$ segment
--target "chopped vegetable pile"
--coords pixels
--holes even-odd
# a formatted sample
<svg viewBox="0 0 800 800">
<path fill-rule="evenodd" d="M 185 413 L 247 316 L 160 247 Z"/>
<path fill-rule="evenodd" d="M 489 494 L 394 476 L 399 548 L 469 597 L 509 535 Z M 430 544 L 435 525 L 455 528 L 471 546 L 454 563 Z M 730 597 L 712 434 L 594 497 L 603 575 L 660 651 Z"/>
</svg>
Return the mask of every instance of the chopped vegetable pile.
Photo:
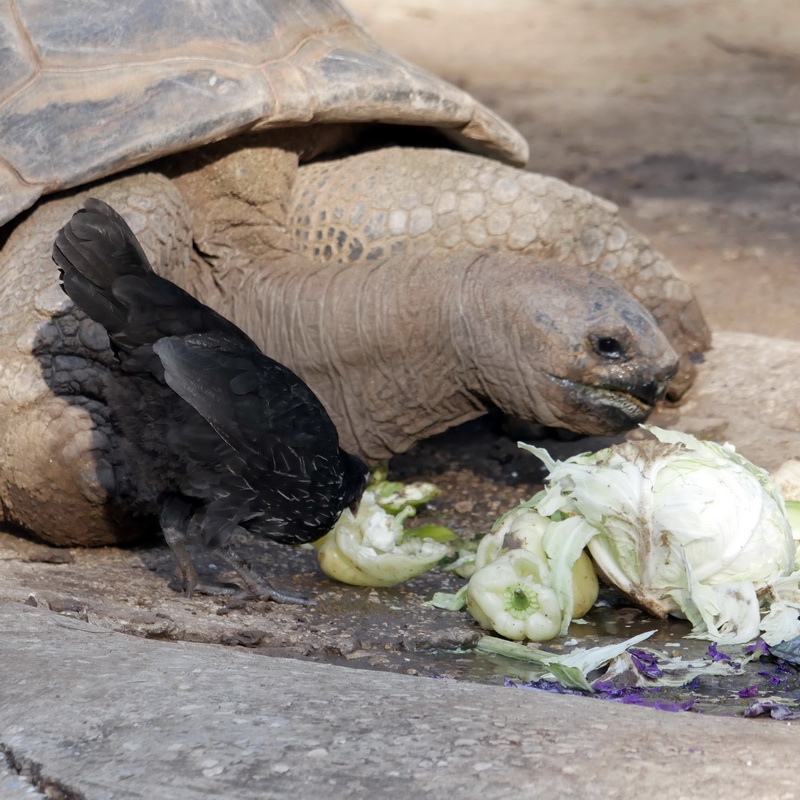
<svg viewBox="0 0 800 800">
<path fill-rule="evenodd" d="M 795 544 L 782 497 L 767 473 L 737 454 L 732 446 L 700 441 L 690 435 L 648 427 L 657 439 L 627 443 L 557 462 L 542 449 L 521 445 L 542 459 L 550 471 L 544 492 L 531 500 L 529 505 L 561 527 L 571 522 L 563 547 L 573 552 L 577 542 L 587 546 L 600 575 L 642 607 L 661 619 L 669 614 L 687 618 L 694 625 L 692 635 L 728 643 L 745 643 L 762 635 L 770 645 L 799 634 L 800 593 L 795 563 Z"/>
</svg>

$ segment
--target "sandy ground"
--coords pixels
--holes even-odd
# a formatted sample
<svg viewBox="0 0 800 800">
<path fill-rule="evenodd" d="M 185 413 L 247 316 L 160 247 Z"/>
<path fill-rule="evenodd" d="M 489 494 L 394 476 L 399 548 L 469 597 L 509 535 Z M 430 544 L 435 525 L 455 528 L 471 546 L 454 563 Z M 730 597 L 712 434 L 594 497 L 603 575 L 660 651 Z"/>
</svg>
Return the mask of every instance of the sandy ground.
<svg viewBox="0 0 800 800">
<path fill-rule="evenodd" d="M 693 284 L 712 327 L 800 339 L 800 260 L 798 256 L 800 197 L 800 5 L 790 0 L 664 0 L 505 0 L 498 2 L 471 0 L 353 0 L 349 5 L 380 43 L 468 90 L 519 128 L 531 146 L 531 170 L 557 175 L 617 202 L 630 223 L 649 236 Z"/>
</svg>

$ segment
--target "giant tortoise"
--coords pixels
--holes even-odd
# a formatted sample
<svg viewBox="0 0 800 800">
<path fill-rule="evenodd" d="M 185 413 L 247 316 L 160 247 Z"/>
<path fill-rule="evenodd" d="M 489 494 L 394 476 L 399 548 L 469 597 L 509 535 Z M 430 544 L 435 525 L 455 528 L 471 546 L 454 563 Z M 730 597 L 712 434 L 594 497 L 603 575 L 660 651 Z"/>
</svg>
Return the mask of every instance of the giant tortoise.
<svg viewBox="0 0 800 800">
<path fill-rule="evenodd" d="M 586 433 L 615 433 L 643 420 L 670 380 L 676 395 L 691 381 L 691 362 L 709 346 L 709 334 L 692 293 L 666 260 L 625 224 L 612 204 L 558 180 L 523 171 L 527 145 L 511 127 L 462 91 L 381 49 L 336 0 L 98 0 L 91 3 L 20 0 L 1 9 L 3 87 L 0 99 L 0 213 L 3 281 L 0 290 L 0 513 L 4 519 L 59 544 L 101 544 L 134 536 L 157 486 L 144 489 L 139 464 L 157 459 L 158 452 L 143 453 L 121 430 L 118 368 L 104 330 L 80 314 L 63 294 L 50 255 L 56 233 L 89 194 L 107 201 L 126 217 L 158 270 L 242 326 L 268 353 L 300 374 L 327 405 L 346 448 L 372 461 L 402 451 L 420 439 L 498 407 L 509 414 Z"/>
</svg>

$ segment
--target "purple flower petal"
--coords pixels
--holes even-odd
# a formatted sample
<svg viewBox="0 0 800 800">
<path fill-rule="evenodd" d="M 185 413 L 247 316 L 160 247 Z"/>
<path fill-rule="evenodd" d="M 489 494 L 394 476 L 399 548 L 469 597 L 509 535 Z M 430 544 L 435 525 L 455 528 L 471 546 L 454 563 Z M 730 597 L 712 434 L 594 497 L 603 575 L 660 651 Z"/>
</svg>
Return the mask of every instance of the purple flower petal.
<svg viewBox="0 0 800 800">
<path fill-rule="evenodd" d="M 727 655 L 718 651 L 716 642 L 712 642 L 708 647 L 708 655 L 713 661 L 726 660 L 730 660 L 730 657 Z"/>
<path fill-rule="evenodd" d="M 535 689 L 560 694 L 568 694 L 585 696 L 587 694 L 581 691 L 567 688 L 556 682 L 548 681 L 542 679 L 535 681 L 521 682 L 513 681 L 508 678 L 504 678 L 504 686 L 527 689 Z"/>
<path fill-rule="evenodd" d="M 767 655 L 769 652 L 769 646 L 760 636 L 756 641 L 744 648 L 744 654 L 750 654 L 756 652 L 762 655 Z"/>
<path fill-rule="evenodd" d="M 773 708 L 770 712 L 771 718 L 779 720 L 788 720 L 800 718 L 800 712 L 796 711 L 792 711 L 789 707 L 783 704 L 778 704 L 776 708 Z"/>
<path fill-rule="evenodd" d="M 648 653 L 642 650 L 632 648 L 628 650 L 631 657 L 632 662 L 640 673 L 646 677 L 654 679 L 662 677 L 664 673 L 658 666 L 657 658 L 654 654 Z"/>
<path fill-rule="evenodd" d="M 708 655 L 712 661 L 722 661 L 726 662 L 734 669 L 739 669 L 741 665 L 739 662 L 734 662 L 730 655 L 719 651 L 715 642 L 712 642 L 708 648 Z"/>
<path fill-rule="evenodd" d="M 759 692 L 759 687 L 756 685 L 752 685 L 752 686 L 742 689 L 737 692 L 738 696 L 743 697 L 753 697 L 758 696 Z"/>
<path fill-rule="evenodd" d="M 691 709 L 695 702 L 695 697 L 679 703 L 669 701 L 665 701 L 659 698 L 651 696 L 648 692 L 606 698 L 617 702 L 636 705 L 666 711 L 687 711 Z"/>
<path fill-rule="evenodd" d="M 695 698 L 679 703 L 663 700 L 658 695 L 662 687 L 647 688 L 633 687 L 616 687 L 609 682 L 595 682 L 593 686 L 599 698 L 616 702 L 635 705 L 668 711 L 683 711 L 690 710 L 695 702 Z"/>
<path fill-rule="evenodd" d="M 680 703 L 662 700 L 658 695 L 661 687 L 650 688 L 628 687 L 616 687 L 609 681 L 598 681 L 592 684 L 598 698 L 626 704 L 630 704 L 668 711 L 686 711 L 691 709 L 695 702 L 694 698 Z M 519 682 L 504 678 L 504 685 L 510 687 L 533 689 L 537 689 L 559 694 L 586 695 L 580 691 L 566 688 L 557 683 L 541 680 L 526 682 Z"/>
</svg>

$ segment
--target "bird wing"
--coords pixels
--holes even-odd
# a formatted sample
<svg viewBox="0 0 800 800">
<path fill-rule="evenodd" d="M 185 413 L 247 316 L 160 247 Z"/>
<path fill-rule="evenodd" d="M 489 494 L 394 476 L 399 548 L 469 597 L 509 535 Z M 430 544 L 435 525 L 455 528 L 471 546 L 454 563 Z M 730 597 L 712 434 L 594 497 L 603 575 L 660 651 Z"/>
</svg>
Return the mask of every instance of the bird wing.
<svg viewBox="0 0 800 800">
<path fill-rule="evenodd" d="M 335 426 L 320 401 L 308 386 L 290 370 L 267 356 L 242 345 L 238 340 L 220 333 L 164 337 L 153 348 L 162 363 L 166 382 L 174 392 L 195 409 L 244 460 L 250 467 L 279 476 L 310 477 L 322 461 L 339 459 L 338 437 Z"/>
</svg>

